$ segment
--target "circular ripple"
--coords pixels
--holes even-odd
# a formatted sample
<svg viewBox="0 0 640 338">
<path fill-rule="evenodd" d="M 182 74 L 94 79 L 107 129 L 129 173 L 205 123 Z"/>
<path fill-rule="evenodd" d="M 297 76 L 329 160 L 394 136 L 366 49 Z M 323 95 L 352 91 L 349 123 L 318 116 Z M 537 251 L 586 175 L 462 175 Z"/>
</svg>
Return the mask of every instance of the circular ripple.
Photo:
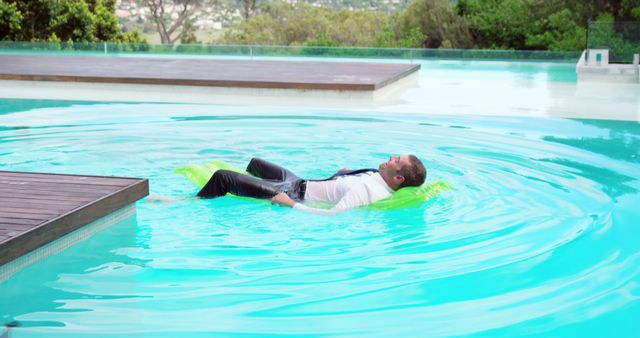
<svg viewBox="0 0 640 338">
<path fill-rule="evenodd" d="M 552 119 L 419 117 L 365 112 L 304 112 L 265 109 L 259 115 L 245 107 L 172 105 L 118 105 L 113 104 L 44 109 L 0 116 L 1 169 L 150 177 L 151 193 L 179 197 L 193 195 L 195 189 L 172 171 L 181 165 L 221 158 L 241 166 L 255 155 L 292 168 L 302 177 L 323 177 L 342 167 L 367 167 L 385 160 L 389 154 L 413 153 L 424 159 L 431 180 L 444 179 L 455 189 L 418 208 L 390 211 L 357 210 L 327 218 L 269 205 L 226 198 L 211 200 L 188 199 L 171 204 L 140 202 L 136 219 L 117 224 L 66 251 L 34 265 L 0 285 L 2 305 L 30 293 L 39 301 L 1 307 L 4 317 L 26 323 L 24 334 L 100 335 L 106 332 L 154 336 L 165 332 L 239 334 L 300 334 L 368 336 L 502 334 L 557 332 L 572 335 L 592 333 L 639 314 L 639 236 L 631 225 L 638 216 L 638 161 L 606 153 L 635 152 L 640 133 L 630 125 Z M 598 141 L 606 145 L 607 151 L 581 146 Z"/>
</svg>

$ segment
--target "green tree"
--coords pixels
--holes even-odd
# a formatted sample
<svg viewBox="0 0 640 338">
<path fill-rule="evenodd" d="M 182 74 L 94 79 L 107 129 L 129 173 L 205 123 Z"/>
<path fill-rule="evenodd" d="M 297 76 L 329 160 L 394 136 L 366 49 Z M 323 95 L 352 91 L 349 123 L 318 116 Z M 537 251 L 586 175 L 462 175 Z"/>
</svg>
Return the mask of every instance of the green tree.
<svg viewBox="0 0 640 338">
<path fill-rule="evenodd" d="M 538 20 L 538 25 L 543 27 L 538 31 L 526 33 L 525 45 L 529 48 L 540 49 L 547 49 L 553 51 L 575 51 L 584 49 L 586 42 L 586 29 L 578 24 L 570 10 L 566 8 L 558 12 L 551 14 L 549 17 Z"/>
<path fill-rule="evenodd" d="M 304 45 L 308 46 L 327 47 L 337 47 L 341 44 L 328 34 L 326 33 L 320 33 L 314 38 L 309 39 L 304 42 Z"/>
<path fill-rule="evenodd" d="M 253 16 L 256 9 L 256 4 L 257 0 L 237 0 L 241 6 L 241 9 L 242 17 L 246 20 Z"/>
<path fill-rule="evenodd" d="M 157 30 L 161 39 L 161 43 L 166 44 L 172 44 L 182 39 L 183 35 L 191 35 L 185 38 L 188 42 L 196 37 L 193 34 L 193 22 L 195 18 L 195 14 L 212 0 L 144 0 L 145 5 L 149 8 L 152 16 L 156 24 Z"/>
<path fill-rule="evenodd" d="M 417 17 L 421 7 L 414 7 L 414 11 L 406 15 L 397 15 L 391 16 L 385 13 L 369 11 L 353 11 L 345 9 L 337 10 L 312 6 L 306 3 L 289 4 L 285 3 L 267 3 L 260 7 L 257 15 L 226 31 L 221 40 L 223 43 L 238 44 L 298 45 L 328 47 L 345 46 L 395 48 L 422 48 L 428 40 L 419 23 L 412 27 L 410 17 Z M 447 5 L 449 17 L 452 21 L 456 20 L 451 5 Z M 441 4 L 445 4 L 447 0 L 438 0 Z M 459 17 L 454 24 L 461 24 Z M 445 30 L 453 35 L 454 30 Z M 467 32 L 467 41 L 471 40 Z M 453 40 L 458 41 L 456 36 Z"/>
<path fill-rule="evenodd" d="M 8 39 L 22 41 L 55 41 L 94 42 L 102 41 L 113 42 L 131 41 L 136 42 L 145 42 L 137 32 L 123 33 L 114 14 L 115 0 L 32 0 L 28 1 L 14 0 L 0 0 L 0 13 L 11 11 L 11 15 L 14 19 L 12 24 L 3 24 L 4 20 L 0 21 L 0 32 L 4 32 L 0 39 Z"/>
<path fill-rule="evenodd" d="M 634 10 L 640 6 L 640 1 L 636 0 L 595 0 L 594 3 L 597 4 L 596 10 L 598 15 L 604 13 L 609 13 L 613 15 L 615 21 L 629 21 L 634 19 Z"/>
<path fill-rule="evenodd" d="M 83 41 L 95 41 L 95 37 L 94 32 L 95 28 L 94 24 L 95 18 L 91 13 L 86 2 L 82 1 L 61 1 L 59 2 L 51 2 L 51 7 L 56 15 L 53 15 L 49 23 L 49 31 L 56 34 L 62 40 Z"/>
<path fill-rule="evenodd" d="M 597 18 L 603 13 L 609 13 L 612 21 L 632 20 L 640 4 L 639 0 L 593 0 L 589 1 L 579 0 L 460 0 L 456 7 L 458 14 L 467 21 L 471 33 L 477 45 L 481 48 L 559 50 L 582 50 L 585 45 L 586 30 L 588 22 Z"/>
<path fill-rule="evenodd" d="M 411 35 L 413 30 L 417 27 L 426 38 L 422 43 L 422 47 L 433 48 L 445 47 L 452 48 L 468 48 L 472 46 L 472 40 L 467 27 L 463 19 L 455 13 L 453 6 L 449 0 L 413 0 L 399 16 L 397 21 L 394 25 L 394 30 L 397 36 L 404 37 Z"/>
<path fill-rule="evenodd" d="M 476 44 L 481 48 L 506 49 L 515 49 L 520 50 L 527 49 L 526 42 L 526 37 L 528 33 L 534 30 L 535 23 L 529 5 L 531 0 L 459 0 L 457 7 L 458 13 L 465 18 L 472 36 Z"/>
<path fill-rule="evenodd" d="M 377 34 L 372 46 L 380 48 L 421 48 L 428 37 L 425 35 L 419 27 L 415 27 L 408 32 L 404 32 L 399 36 L 387 25 L 382 31 Z"/>
<path fill-rule="evenodd" d="M 285 3 L 270 3 L 260 6 L 259 13 L 224 33 L 221 39 L 222 43 L 239 44 L 297 45 L 320 46 L 371 46 L 388 19 L 388 15 L 378 12 L 364 11 L 334 10 L 312 6 L 306 3 L 289 4 Z"/>
<path fill-rule="evenodd" d="M 193 20 L 189 20 L 184 24 L 183 29 L 184 33 L 181 35 L 180 39 L 180 43 L 183 44 L 195 44 L 199 43 L 195 33 L 195 28 L 193 24 Z"/>
<path fill-rule="evenodd" d="M 18 10 L 16 4 L 10 3 L 6 3 L 0 0 L 0 40 L 13 40 L 15 37 L 15 32 L 17 32 L 21 29 L 22 17 L 21 13 Z"/>
<path fill-rule="evenodd" d="M 106 1 L 103 2 L 94 0 L 92 8 L 95 18 L 95 23 L 94 25 L 95 33 L 94 33 L 96 40 L 105 41 L 114 40 L 114 36 L 116 40 L 122 40 L 122 37 L 119 37 L 121 30 L 121 28 L 117 19 L 113 14 L 115 9 L 115 4 L 111 4 Z"/>
<path fill-rule="evenodd" d="M 613 15 L 609 13 L 603 13 L 597 17 L 596 21 L 592 26 L 590 30 L 589 43 L 589 48 L 609 49 L 609 62 L 631 62 L 633 58 L 633 54 L 637 53 L 640 49 L 640 42 L 638 38 L 638 31 L 637 26 L 629 27 L 632 31 L 628 32 L 624 29 L 616 29 Z"/>
<path fill-rule="evenodd" d="M 27 1 L 5 0 L 3 1 L 15 5 L 22 18 L 22 23 L 20 29 L 12 32 L 12 39 L 21 41 L 42 40 L 46 40 L 51 34 L 49 31 L 49 23 L 51 20 L 51 15 L 48 2 L 43 0 Z"/>
</svg>

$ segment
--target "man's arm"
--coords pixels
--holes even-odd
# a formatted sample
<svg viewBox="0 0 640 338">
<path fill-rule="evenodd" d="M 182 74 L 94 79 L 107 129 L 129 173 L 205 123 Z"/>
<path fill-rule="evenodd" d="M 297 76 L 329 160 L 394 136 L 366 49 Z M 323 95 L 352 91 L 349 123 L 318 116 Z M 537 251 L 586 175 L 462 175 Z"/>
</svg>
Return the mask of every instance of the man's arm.
<svg viewBox="0 0 640 338">
<path fill-rule="evenodd" d="M 272 198 L 272 202 L 282 205 L 287 206 L 310 213 L 328 215 L 334 214 L 355 208 L 369 203 L 367 191 L 364 187 L 360 189 L 356 188 L 351 190 L 331 209 L 312 208 L 301 203 L 297 203 L 284 193 L 280 193 Z"/>
</svg>

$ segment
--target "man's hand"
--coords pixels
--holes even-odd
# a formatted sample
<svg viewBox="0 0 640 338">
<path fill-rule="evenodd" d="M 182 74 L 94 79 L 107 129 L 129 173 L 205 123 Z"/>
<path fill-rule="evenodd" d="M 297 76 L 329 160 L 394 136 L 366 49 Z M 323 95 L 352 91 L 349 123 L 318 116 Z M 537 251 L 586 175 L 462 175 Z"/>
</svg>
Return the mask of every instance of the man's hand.
<svg viewBox="0 0 640 338">
<path fill-rule="evenodd" d="M 343 168 L 342 168 L 337 172 L 341 172 L 348 171 L 351 169 L 345 167 Z"/>
<path fill-rule="evenodd" d="M 274 203 L 285 206 L 293 207 L 296 202 L 290 198 L 287 194 L 283 193 L 279 193 L 270 200 Z"/>
</svg>

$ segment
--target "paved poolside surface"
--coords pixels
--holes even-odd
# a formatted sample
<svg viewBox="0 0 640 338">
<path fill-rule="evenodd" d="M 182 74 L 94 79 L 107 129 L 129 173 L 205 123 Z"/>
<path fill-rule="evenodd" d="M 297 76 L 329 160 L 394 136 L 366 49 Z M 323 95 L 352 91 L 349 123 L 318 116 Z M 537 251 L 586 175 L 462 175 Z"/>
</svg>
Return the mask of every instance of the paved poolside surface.
<svg viewBox="0 0 640 338">
<path fill-rule="evenodd" d="M 148 84 L 223 87 L 283 89 L 326 90 L 372 91 L 382 88 L 419 70 L 421 65 L 411 64 L 343 62 L 226 60 L 196 59 L 184 59 L 96 56 L 56 56 L 0 55 L 0 79 L 7 80 L 79 82 L 137 84 Z"/>
<path fill-rule="evenodd" d="M 148 195 L 148 179 L 53 174 L 0 171 L 0 266 L 43 245 L 53 241 L 91 222 L 109 214 Z"/>
</svg>

